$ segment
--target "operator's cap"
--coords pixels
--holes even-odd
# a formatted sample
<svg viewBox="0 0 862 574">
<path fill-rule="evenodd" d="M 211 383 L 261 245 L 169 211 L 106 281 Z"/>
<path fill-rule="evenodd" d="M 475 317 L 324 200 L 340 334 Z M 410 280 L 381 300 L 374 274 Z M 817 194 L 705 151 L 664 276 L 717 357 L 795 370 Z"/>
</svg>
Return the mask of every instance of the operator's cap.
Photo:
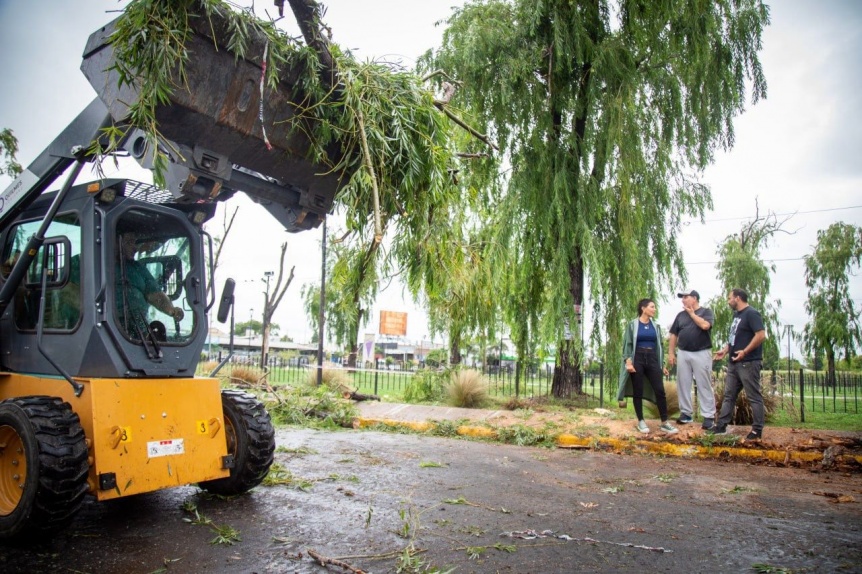
<svg viewBox="0 0 862 574">
<path fill-rule="evenodd" d="M 700 297 L 698 292 L 695 290 L 691 289 L 684 292 L 678 293 L 678 298 L 682 298 L 686 296 L 691 296 L 695 298 L 695 299 L 699 301 Z"/>
</svg>

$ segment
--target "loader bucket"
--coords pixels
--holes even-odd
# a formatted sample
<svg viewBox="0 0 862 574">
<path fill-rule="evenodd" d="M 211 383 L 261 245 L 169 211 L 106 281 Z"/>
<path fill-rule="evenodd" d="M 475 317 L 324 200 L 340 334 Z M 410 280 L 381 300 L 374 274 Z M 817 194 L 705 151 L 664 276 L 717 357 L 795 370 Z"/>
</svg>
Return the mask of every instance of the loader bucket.
<svg viewBox="0 0 862 574">
<path fill-rule="evenodd" d="M 295 105 L 303 101 L 304 95 L 298 87 L 299 70 L 283 70 L 277 91 L 265 87 L 261 122 L 261 66 L 264 50 L 264 38 L 252 35 L 246 53 L 248 59 L 239 58 L 225 46 L 229 36 L 226 21 L 215 16 L 211 20 L 203 16 L 192 20 L 193 36 L 186 45 L 189 56 L 185 64 L 186 83 L 177 82 L 171 97 L 171 104 L 159 106 L 155 113 L 159 130 L 164 137 L 181 146 L 204 148 L 227 158 L 230 164 L 275 180 L 284 188 L 283 197 L 278 197 L 280 188 L 271 186 L 252 198 L 266 205 L 274 202 L 282 205 L 266 207 L 278 218 L 282 207 L 294 210 L 299 206 L 304 223 L 291 231 L 317 226 L 330 209 L 340 184 L 347 179 L 343 170 L 333 170 L 332 166 L 340 162 L 343 155 L 336 144 L 327 150 L 332 165 L 321 165 L 309 159 L 310 142 L 302 130 L 290 130 L 288 120 L 294 117 Z M 137 86 L 119 85 L 119 74 L 111 69 L 115 50 L 108 40 L 116 25 L 116 20 L 89 36 L 81 68 L 116 123 L 122 123 L 128 114 L 128 107 L 139 100 Z M 248 192 L 240 184 L 232 185 L 228 182 L 227 187 Z M 264 137 L 264 129 L 272 148 L 268 150 Z"/>
</svg>

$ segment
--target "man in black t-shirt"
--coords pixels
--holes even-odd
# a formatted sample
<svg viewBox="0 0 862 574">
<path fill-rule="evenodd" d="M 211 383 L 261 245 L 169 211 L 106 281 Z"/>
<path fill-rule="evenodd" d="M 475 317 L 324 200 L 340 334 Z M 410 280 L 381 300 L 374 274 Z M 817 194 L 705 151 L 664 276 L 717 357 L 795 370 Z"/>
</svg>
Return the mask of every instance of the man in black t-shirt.
<svg viewBox="0 0 862 574">
<path fill-rule="evenodd" d="M 692 386 L 696 383 L 698 400 L 703 421 L 702 428 L 708 430 L 713 427 L 716 407 L 712 381 L 711 329 L 714 322 L 714 315 L 711 309 L 699 305 L 700 295 L 694 289 L 677 295 L 682 301 L 684 310 L 677 315 L 670 329 L 668 360 L 669 365 L 677 364 L 677 381 L 680 415 L 677 421 L 680 425 L 693 422 Z"/>
<path fill-rule="evenodd" d="M 739 392 L 744 389 L 752 410 L 753 420 L 752 429 L 746 438 L 750 440 L 761 440 L 765 418 L 765 412 L 760 383 L 760 374 L 762 362 L 762 344 L 766 337 L 761 314 L 749 306 L 747 292 L 738 288 L 732 290 L 728 297 L 728 304 L 734 310 L 734 314 L 727 345 L 715 354 L 714 359 L 719 360 L 729 355 L 721 412 L 712 431 L 715 434 L 726 434 L 726 426 L 731 421 Z"/>
</svg>

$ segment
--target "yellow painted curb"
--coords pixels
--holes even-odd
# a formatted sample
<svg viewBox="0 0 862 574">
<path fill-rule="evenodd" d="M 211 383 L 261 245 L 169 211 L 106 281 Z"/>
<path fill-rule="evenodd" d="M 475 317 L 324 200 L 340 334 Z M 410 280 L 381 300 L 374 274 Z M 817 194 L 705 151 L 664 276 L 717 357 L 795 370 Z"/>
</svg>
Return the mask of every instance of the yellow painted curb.
<svg viewBox="0 0 862 574">
<path fill-rule="evenodd" d="M 797 462 L 802 463 L 813 463 L 820 462 L 824 456 L 820 452 L 750 448 L 718 444 L 710 446 L 659 441 L 597 437 L 584 438 L 569 434 L 560 434 L 556 440 L 558 446 L 587 448 L 599 450 L 609 450 L 658 454 L 670 456 L 722 459 L 731 459 L 768 460 L 779 463 Z M 402 427 L 421 432 L 425 432 L 436 427 L 437 423 L 429 421 L 422 422 L 387 419 L 369 419 L 358 417 L 353 425 L 361 429 L 381 424 L 395 428 Z M 457 428 L 457 433 L 462 436 L 493 439 L 499 435 L 496 430 L 486 427 L 464 425 Z M 844 455 L 837 458 L 851 459 L 862 466 L 862 456 L 854 455 Z"/>
<path fill-rule="evenodd" d="M 817 452 L 803 452 L 792 450 L 759 449 L 722 445 L 707 446 L 666 442 L 657 442 L 641 440 L 632 440 L 603 437 L 595 438 L 585 438 L 564 434 L 557 437 L 557 443 L 561 446 L 580 446 L 594 448 L 604 447 L 622 451 L 646 452 L 681 457 L 751 459 L 757 460 L 768 459 L 775 462 L 786 463 L 793 461 L 798 462 L 818 462 L 822 460 L 822 454 Z M 862 464 L 862 457 L 855 457 Z"/>
</svg>

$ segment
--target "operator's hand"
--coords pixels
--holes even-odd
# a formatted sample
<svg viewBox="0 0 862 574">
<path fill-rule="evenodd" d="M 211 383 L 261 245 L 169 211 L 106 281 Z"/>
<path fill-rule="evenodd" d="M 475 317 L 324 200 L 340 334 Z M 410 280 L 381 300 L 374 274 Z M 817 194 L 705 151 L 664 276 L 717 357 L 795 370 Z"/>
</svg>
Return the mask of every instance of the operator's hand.
<svg viewBox="0 0 862 574">
<path fill-rule="evenodd" d="M 181 321 L 184 317 L 184 313 L 183 310 L 179 307 L 173 307 L 169 315 L 177 321 Z"/>
<path fill-rule="evenodd" d="M 635 373 L 636 371 L 635 367 L 633 366 L 632 362 L 628 361 L 626 361 L 626 366 L 625 364 L 626 370 L 630 373 Z"/>
<path fill-rule="evenodd" d="M 669 371 L 667 367 L 663 367 L 663 373 L 666 377 L 667 376 L 669 375 Z"/>
<path fill-rule="evenodd" d="M 723 359 L 727 352 L 725 349 L 721 349 L 714 354 L 713 359 L 714 360 L 719 360 Z"/>
<path fill-rule="evenodd" d="M 737 362 L 742 360 L 742 359 L 745 355 L 745 351 L 744 349 L 736 352 L 734 356 L 731 359 L 732 362 Z"/>
<path fill-rule="evenodd" d="M 668 357 L 668 365 L 673 366 L 676 364 L 676 358 L 674 354 L 669 354 Z"/>
</svg>

